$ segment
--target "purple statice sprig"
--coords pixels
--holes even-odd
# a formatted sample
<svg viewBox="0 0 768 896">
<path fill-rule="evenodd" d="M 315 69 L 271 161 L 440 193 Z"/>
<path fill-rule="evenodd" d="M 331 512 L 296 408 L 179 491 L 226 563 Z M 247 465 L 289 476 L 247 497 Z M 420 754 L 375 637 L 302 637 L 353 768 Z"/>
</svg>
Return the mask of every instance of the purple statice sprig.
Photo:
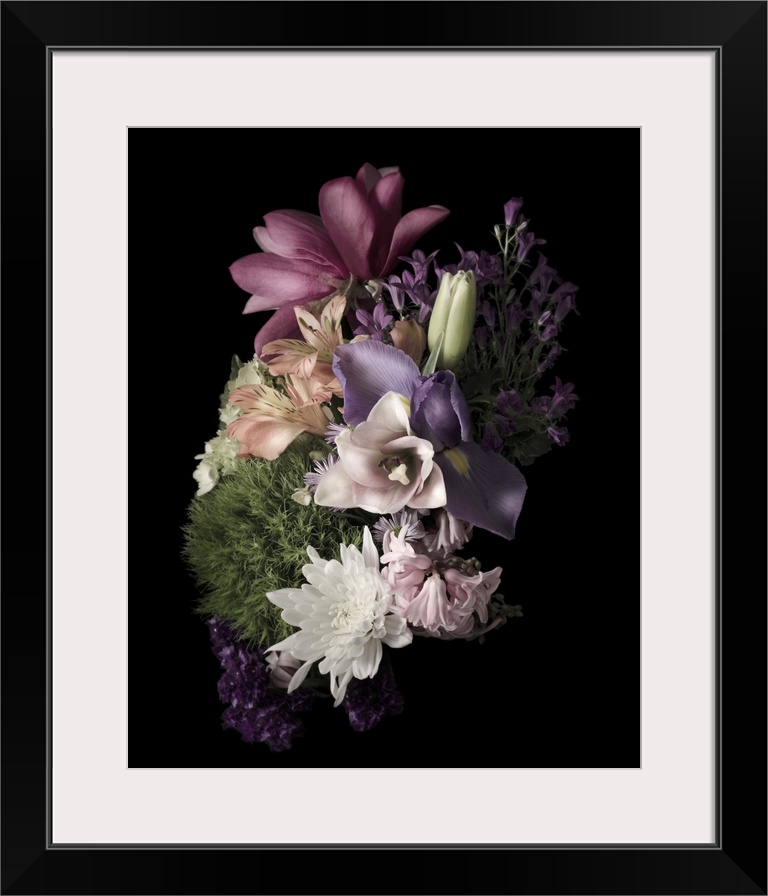
<svg viewBox="0 0 768 896">
<path fill-rule="evenodd" d="M 235 630 L 224 621 L 210 618 L 207 622 L 213 652 L 218 659 L 224 671 L 218 685 L 219 700 L 229 705 L 222 715 L 222 727 L 235 729 L 244 741 L 265 743 L 273 753 L 291 748 L 293 739 L 304 733 L 304 724 L 298 713 L 309 709 L 314 701 L 314 693 L 305 689 L 298 689 L 290 694 L 272 684 L 264 653 L 260 648 L 239 639 Z"/>
<path fill-rule="evenodd" d="M 373 679 L 359 679 L 353 678 L 349 685 L 342 705 L 347 712 L 350 725 L 357 733 L 370 730 L 386 717 L 397 715 L 402 712 L 404 704 L 403 696 L 397 688 L 391 671 L 382 665 Z"/>
</svg>

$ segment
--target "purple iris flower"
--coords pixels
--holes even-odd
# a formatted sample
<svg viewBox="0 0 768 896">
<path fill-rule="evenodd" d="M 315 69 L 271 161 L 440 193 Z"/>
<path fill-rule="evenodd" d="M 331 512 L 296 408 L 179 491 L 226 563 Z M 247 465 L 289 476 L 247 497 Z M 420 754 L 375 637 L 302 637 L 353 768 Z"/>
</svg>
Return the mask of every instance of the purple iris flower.
<svg viewBox="0 0 768 896">
<path fill-rule="evenodd" d="M 435 460 L 443 474 L 446 496 L 446 508 L 453 516 L 510 539 L 514 537 L 516 521 L 522 509 L 526 488 L 525 480 L 520 470 L 499 454 L 485 451 L 481 446 L 469 440 L 471 428 L 469 407 L 452 371 L 440 371 L 427 377 L 420 375 L 418 367 L 407 355 L 391 346 L 373 340 L 339 346 L 334 353 L 333 368 L 343 387 L 345 421 L 355 426 L 365 422 L 374 405 L 388 392 L 394 392 L 404 397 L 409 404 L 410 424 L 416 436 L 429 440 L 435 450 Z"/>
</svg>

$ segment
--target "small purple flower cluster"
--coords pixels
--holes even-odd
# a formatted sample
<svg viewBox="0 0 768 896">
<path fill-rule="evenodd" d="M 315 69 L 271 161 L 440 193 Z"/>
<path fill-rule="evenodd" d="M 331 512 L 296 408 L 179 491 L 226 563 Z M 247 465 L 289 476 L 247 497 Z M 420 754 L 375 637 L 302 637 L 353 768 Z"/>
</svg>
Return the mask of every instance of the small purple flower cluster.
<svg viewBox="0 0 768 896">
<path fill-rule="evenodd" d="M 386 717 L 400 714 L 404 706 L 404 700 L 396 685 L 392 674 L 382 666 L 373 679 L 351 679 L 342 706 L 346 709 L 351 727 L 359 733 L 370 730 Z"/>
<path fill-rule="evenodd" d="M 231 704 L 222 715 L 223 728 L 234 728 L 245 742 L 265 742 L 271 751 L 277 752 L 289 749 L 294 738 L 304 733 L 304 725 L 297 713 L 310 708 L 316 698 L 310 690 L 300 689 L 290 694 L 272 685 L 264 653 L 258 646 L 246 646 L 238 637 L 232 627 L 222 620 L 212 619 L 207 621 L 213 651 L 225 671 L 218 684 L 220 701 Z"/>
</svg>

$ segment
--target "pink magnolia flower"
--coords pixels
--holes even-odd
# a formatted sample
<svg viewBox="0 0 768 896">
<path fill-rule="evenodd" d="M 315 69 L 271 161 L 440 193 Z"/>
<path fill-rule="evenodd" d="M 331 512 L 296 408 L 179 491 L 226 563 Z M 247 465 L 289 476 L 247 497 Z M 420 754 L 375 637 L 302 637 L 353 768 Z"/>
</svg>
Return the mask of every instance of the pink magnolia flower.
<svg viewBox="0 0 768 896">
<path fill-rule="evenodd" d="M 326 432 L 329 420 L 321 404 L 330 401 L 332 391 L 319 380 L 287 376 L 285 378 L 285 393 L 266 385 L 247 385 L 234 390 L 229 397 L 229 402 L 240 408 L 244 413 L 227 427 L 227 436 L 239 441 L 244 446 L 239 456 L 244 457 L 251 456 L 275 460 L 295 438 L 306 431 L 321 436 Z"/>
<path fill-rule="evenodd" d="M 417 209 L 402 216 L 402 196 L 404 180 L 397 167 L 377 169 L 366 162 L 354 177 L 343 177 L 327 182 L 319 192 L 319 216 L 295 210 L 278 210 L 265 215 L 265 226 L 254 228 L 254 238 L 263 252 L 246 256 L 234 262 L 230 269 L 233 278 L 240 287 L 252 294 L 243 313 L 277 309 L 276 313 L 257 335 L 255 346 L 258 355 L 267 342 L 297 334 L 292 308 L 337 293 L 353 295 L 358 281 L 383 277 L 393 269 L 399 257 L 408 253 L 422 235 L 444 219 L 450 212 L 438 205 Z"/>
<path fill-rule="evenodd" d="M 320 477 L 315 494 L 315 502 L 320 505 L 341 508 L 359 507 L 370 512 L 383 514 L 394 513 L 406 507 L 425 509 L 444 506 L 446 498 L 442 472 L 434 461 L 434 450 L 430 441 L 414 436 L 410 426 L 406 401 L 395 392 L 387 392 L 373 407 L 366 420 L 354 428 L 341 431 L 335 438 L 339 461 Z"/>
</svg>

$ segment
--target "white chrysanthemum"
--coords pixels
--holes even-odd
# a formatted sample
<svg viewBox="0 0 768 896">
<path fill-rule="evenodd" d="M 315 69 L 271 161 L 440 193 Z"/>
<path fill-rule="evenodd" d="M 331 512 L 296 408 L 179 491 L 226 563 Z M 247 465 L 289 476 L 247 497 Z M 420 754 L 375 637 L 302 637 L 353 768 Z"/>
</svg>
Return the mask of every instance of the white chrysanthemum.
<svg viewBox="0 0 768 896">
<path fill-rule="evenodd" d="M 226 430 L 221 429 L 215 437 L 206 443 L 204 453 L 194 456 L 200 463 L 192 475 L 198 483 L 197 495 L 203 495 L 210 491 L 217 483 L 221 475 L 228 475 L 235 470 L 237 463 L 237 454 L 241 447 L 239 441 L 227 437 Z"/>
<path fill-rule="evenodd" d="M 264 375 L 269 368 L 256 356 L 252 360 L 241 365 L 235 377 L 227 382 L 222 398 L 222 404 L 219 414 L 221 423 L 226 427 L 240 416 L 242 410 L 228 402 L 228 396 L 237 388 L 248 385 L 259 385 L 265 382 Z"/>
<path fill-rule="evenodd" d="M 330 673 L 331 691 L 337 706 L 341 703 L 351 678 L 373 678 L 378 670 L 382 655 L 382 644 L 398 649 L 412 642 L 412 634 L 403 618 L 392 612 L 392 588 L 381 575 L 379 557 L 369 529 L 364 528 L 362 553 L 356 546 L 340 545 L 341 560 L 323 560 L 311 546 L 306 549 L 312 563 L 302 567 L 307 583 L 298 588 L 289 588 L 267 593 L 267 598 L 282 609 L 282 619 L 299 630 L 266 651 L 289 651 L 294 658 L 305 661 L 293 676 L 288 691 L 293 691 L 301 684 L 313 663 L 319 661 L 319 672 Z"/>
</svg>

